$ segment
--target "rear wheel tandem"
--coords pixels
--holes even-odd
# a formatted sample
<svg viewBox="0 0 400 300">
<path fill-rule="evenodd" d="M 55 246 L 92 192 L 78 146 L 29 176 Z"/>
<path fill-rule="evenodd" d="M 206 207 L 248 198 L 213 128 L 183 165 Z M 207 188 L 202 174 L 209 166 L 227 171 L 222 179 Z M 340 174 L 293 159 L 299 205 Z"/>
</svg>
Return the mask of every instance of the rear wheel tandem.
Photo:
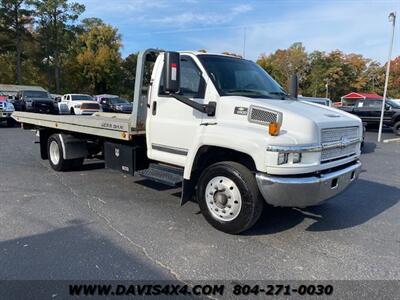
<svg viewBox="0 0 400 300">
<path fill-rule="evenodd" d="M 199 180 L 197 191 L 197 197 L 202 214 L 211 225 L 217 229 L 227 233 L 237 234 L 253 226 L 260 216 L 262 212 L 264 204 L 262 197 L 260 195 L 254 174 L 247 168 L 239 163 L 227 161 L 214 164 L 204 170 Z"/>
<path fill-rule="evenodd" d="M 56 171 L 66 171 L 75 169 L 79 169 L 83 164 L 84 158 L 68 159 L 68 160 L 64 158 L 63 144 L 61 141 L 59 134 L 54 134 L 49 137 L 47 147 L 50 166 Z"/>
</svg>

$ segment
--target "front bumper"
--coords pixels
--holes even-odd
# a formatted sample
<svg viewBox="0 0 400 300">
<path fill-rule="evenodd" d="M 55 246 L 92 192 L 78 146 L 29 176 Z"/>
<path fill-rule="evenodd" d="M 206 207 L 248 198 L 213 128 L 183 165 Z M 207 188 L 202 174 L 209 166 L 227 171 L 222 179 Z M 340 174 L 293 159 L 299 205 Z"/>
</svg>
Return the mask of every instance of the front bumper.
<svg viewBox="0 0 400 300">
<path fill-rule="evenodd" d="M 91 115 L 97 112 L 99 112 L 99 110 L 93 110 L 85 109 L 81 109 L 79 113 L 76 110 L 76 114 L 87 115 Z"/>
<path fill-rule="evenodd" d="M 11 118 L 11 116 L 12 112 L 0 111 L 0 119 L 6 119 Z"/>
<path fill-rule="evenodd" d="M 256 178 L 259 189 L 266 202 L 274 206 L 295 207 L 305 207 L 315 205 L 335 196 L 342 192 L 353 182 L 357 179 L 361 169 L 361 162 L 356 161 L 355 164 L 345 167 L 345 168 L 316 176 L 295 177 L 273 176 L 262 173 L 257 173 Z"/>
</svg>

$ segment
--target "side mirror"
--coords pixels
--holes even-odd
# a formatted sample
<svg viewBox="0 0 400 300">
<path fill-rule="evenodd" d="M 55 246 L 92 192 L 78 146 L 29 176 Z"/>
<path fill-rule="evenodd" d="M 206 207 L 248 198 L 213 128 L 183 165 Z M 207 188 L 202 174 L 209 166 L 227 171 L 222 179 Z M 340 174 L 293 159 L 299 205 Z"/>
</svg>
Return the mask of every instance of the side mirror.
<svg viewBox="0 0 400 300">
<path fill-rule="evenodd" d="M 386 111 L 390 111 L 391 110 L 391 106 L 387 104 L 385 104 L 385 109 Z"/>
<path fill-rule="evenodd" d="M 174 94 L 179 92 L 180 86 L 180 54 L 177 52 L 165 52 L 164 55 L 164 92 Z"/>
<path fill-rule="evenodd" d="M 290 96 L 297 99 L 298 97 L 298 78 L 297 74 L 293 74 L 290 81 L 290 88 L 289 93 L 290 91 Z"/>
</svg>

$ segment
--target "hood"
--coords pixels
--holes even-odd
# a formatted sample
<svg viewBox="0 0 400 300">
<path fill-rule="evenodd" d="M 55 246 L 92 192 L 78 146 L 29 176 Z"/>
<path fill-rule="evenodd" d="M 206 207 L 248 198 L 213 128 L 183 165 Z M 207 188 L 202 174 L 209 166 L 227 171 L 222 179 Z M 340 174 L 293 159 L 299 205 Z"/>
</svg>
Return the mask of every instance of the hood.
<svg viewBox="0 0 400 300">
<path fill-rule="evenodd" d="M 330 128 L 358 126 L 362 126 L 361 120 L 358 117 L 335 108 L 294 100 L 262 99 L 237 96 L 226 96 L 221 98 L 219 103 L 223 108 L 223 115 L 232 120 L 232 116 L 237 123 L 238 119 L 250 124 L 248 116 L 238 115 L 234 113 L 236 107 L 250 108 L 250 106 L 255 106 L 269 110 L 280 112 L 282 116 L 281 136 L 289 135 L 292 142 L 307 143 L 315 143 L 315 137 L 320 135 L 321 129 Z M 292 136 L 296 136 L 294 141 Z"/>
</svg>

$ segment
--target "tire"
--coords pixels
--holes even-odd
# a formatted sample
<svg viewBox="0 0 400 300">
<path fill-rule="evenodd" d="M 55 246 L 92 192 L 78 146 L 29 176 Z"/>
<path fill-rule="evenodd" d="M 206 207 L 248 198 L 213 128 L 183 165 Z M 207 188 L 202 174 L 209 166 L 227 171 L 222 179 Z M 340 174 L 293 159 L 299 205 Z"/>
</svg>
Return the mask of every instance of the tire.
<svg viewBox="0 0 400 300">
<path fill-rule="evenodd" d="M 400 136 L 400 121 L 399 121 L 395 123 L 393 127 L 393 131 L 395 135 Z"/>
<path fill-rule="evenodd" d="M 54 134 L 49 137 L 47 145 L 48 157 L 50 165 L 54 171 L 67 171 L 71 169 L 72 167 L 72 160 L 65 160 L 64 157 L 62 148 L 62 144 L 60 139 L 59 134 Z"/>
<path fill-rule="evenodd" d="M 221 231 L 232 234 L 238 234 L 248 229 L 256 223 L 262 213 L 264 202 L 259 191 L 254 174 L 247 168 L 239 163 L 227 161 L 214 164 L 205 169 L 200 176 L 196 192 L 197 199 L 202 213 L 208 222 L 215 228 Z"/>
<path fill-rule="evenodd" d="M 72 115 L 76 115 L 75 114 L 74 108 L 71 108 L 70 110 L 70 114 Z"/>
</svg>

